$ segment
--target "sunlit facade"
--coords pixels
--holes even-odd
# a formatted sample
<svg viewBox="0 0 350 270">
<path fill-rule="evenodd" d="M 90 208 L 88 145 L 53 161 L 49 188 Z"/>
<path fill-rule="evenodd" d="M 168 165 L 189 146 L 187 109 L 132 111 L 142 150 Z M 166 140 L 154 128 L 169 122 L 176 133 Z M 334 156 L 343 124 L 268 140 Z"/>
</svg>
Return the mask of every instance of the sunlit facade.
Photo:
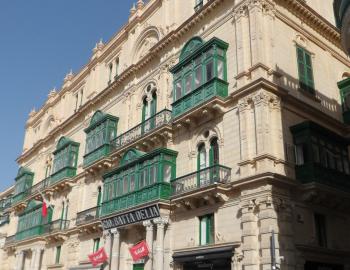
<svg viewBox="0 0 350 270">
<path fill-rule="evenodd" d="M 347 270 L 350 265 L 350 215 L 349 117 L 346 97 L 350 96 L 349 61 L 342 49 L 340 33 L 334 26 L 334 17 L 331 0 L 313 1 L 283 0 L 175 0 L 151 0 L 145 3 L 140 0 L 131 8 L 128 23 L 106 43 L 97 43 L 87 64 L 75 73 L 68 73 L 60 90 L 51 90 L 43 107 L 30 113 L 26 126 L 23 151 L 17 160 L 19 168 L 12 187 L 0 194 L 0 270 L 42 270 L 51 269 L 74 270 L 100 269 L 113 270 L 185 270 L 194 269 L 231 270 L 297 269 L 314 270 L 318 269 Z M 103 247 L 109 257 L 104 265 L 93 266 L 87 256 Z M 134 261 L 129 249 L 145 240 L 149 250 L 149 255 Z M 49 207 L 43 215 L 44 203 Z"/>
</svg>

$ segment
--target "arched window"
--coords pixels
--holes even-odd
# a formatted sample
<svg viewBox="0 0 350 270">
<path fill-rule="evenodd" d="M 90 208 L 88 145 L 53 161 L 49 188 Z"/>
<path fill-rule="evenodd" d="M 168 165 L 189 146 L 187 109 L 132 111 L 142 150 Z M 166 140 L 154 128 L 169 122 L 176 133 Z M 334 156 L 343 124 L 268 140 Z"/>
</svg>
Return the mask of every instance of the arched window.
<svg viewBox="0 0 350 270">
<path fill-rule="evenodd" d="M 149 84 L 151 85 L 148 85 L 146 91 L 146 95 L 143 99 L 142 114 L 142 132 L 148 131 L 154 128 L 156 123 L 154 115 L 155 116 L 157 112 L 157 94 L 155 88 L 153 84 Z"/>
<path fill-rule="evenodd" d="M 205 144 L 203 143 L 198 146 L 198 163 L 198 170 L 205 169 L 207 166 L 207 157 L 206 153 Z"/>
<path fill-rule="evenodd" d="M 209 161 L 209 166 L 218 165 L 219 163 L 219 149 L 218 140 L 217 138 L 213 138 L 210 143 Z"/>
</svg>

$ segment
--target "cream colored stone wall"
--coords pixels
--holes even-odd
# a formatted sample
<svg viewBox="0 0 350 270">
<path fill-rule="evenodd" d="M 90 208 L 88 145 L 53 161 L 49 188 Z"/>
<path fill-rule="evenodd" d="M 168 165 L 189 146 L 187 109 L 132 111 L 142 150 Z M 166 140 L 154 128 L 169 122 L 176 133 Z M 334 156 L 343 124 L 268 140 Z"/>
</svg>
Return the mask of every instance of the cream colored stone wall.
<svg viewBox="0 0 350 270">
<path fill-rule="evenodd" d="M 288 159 L 285 146 L 293 146 L 293 140 L 289 127 L 308 119 L 321 123 L 335 132 L 340 133 L 341 119 L 340 97 L 336 84 L 350 65 L 339 44 L 331 38 L 325 38 L 317 27 L 308 21 L 302 21 L 292 10 L 279 1 L 213 1 L 218 5 L 209 7 L 211 12 L 195 18 L 181 29 L 176 29 L 194 14 L 194 1 L 182 0 L 151 0 L 143 10 L 138 10 L 130 19 L 128 24 L 106 44 L 97 44 L 89 63 L 74 75 L 68 74 L 59 92 L 51 92 L 43 108 L 32 113 L 27 123 L 23 154 L 19 159 L 20 165 L 28 167 L 35 173 L 33 185 L 45 179 L 46 164 L 52 162 L 52 154 L 60 137 L 65 136 L 80 143 L 77 175 L 67 189 L 52 191 L 49 197 L 54 209 L 53 221 L 61 218 L 62 202 L 69 203 L 68 219 L 71 223 L 68 236 L 58 240 L 46 242 L 41 269 L 67 269 L 87 262 L 87 254 L 91 253 L 94 238 L 101 237 L 101 245 L 108 246 L 108 237 L 100 229 L 86 230 L 76 226 L 76 214 L 96 206 L 98 186 L 103 186 L 102 175 L 106 170 L 88 175 L 83 166 L 83 157 L 85 153 L 85 132 L 95 111 L 99 110 L 119 117 L 118 135 L 124 133 L 141 122 L 141 109 L 146 87 L 151 83 L 157 88 L 157 111 L 167 108 L 171 110 L 172 96 L 172 76 L 168 69 L 177 63 L 180 52 L 186 42 L 195 35 L 207 40 L 215 36 L 228 43 L 227 64 L 229 95 L 224 104 L 201 111 L 200 116 L 186 119 L 174 125 L 171 139 L 162 143 L 143 145 L 141 150 L 149 151 L 161 145 L 178 151 L 176 170 L 177 177 L 197 171 L 197 148 L 200 143 L 205 143 L 208 150 L 210 139 L 215 136 L 219 139 L 220 164 L 231 168 L 231 181 L 229 190 L 223 195 L 216 190 L 205 196 L 206 203 L 196 205 L 188 198 L 176 202 L 170 212 L 162 212 L 163 216 L 170 216 L 169 224 L 165 225 L 164 242 L 164 267 L 157 265 L 158 229 L 155 223 L 153 230 L 153 253 L 154 269 L 177 269 L 172 263 L 172 252 L 185 249 L 195 249 L 199 247 L 199 216 L 210 213 L 215 213 L 215 245 L 233 244 L 236 249 L 234 269 L 271 269 L 270 244 L 271 231 L 275 229 L 277 240 L 277 253 L 286 258 L 282 269 L 295 269 L 304 263 L 298 245 L 316 248 L 313 215 L 314 211 L 323 211 L 329 220 L 330 249 L 350 250 L 350 245 L 341 240 L 348 236 L 349 215 L 341 210 L 334 211 L 328 206 L 314 207 L 301 196 L 300 185 L 295 179 L 293 161 Z M 303 46 L 313 54 L 313 65 L 317 98 L 303 94 L 298 88 L 298 73 L 296 59 L 296 44 Z M 131 270 L 132 261 L 128 248 L 146 237 L 146 228 L 141 225 L 134 225 L 120 231 L 120 269 Z M 18 251 L 34 248 L 36 243 L 26 246 L 21 245 L 0 254 L 7 262 L 1 266 L 6 270 L 12 269 L 18 262 Z M 143 67 L 135 68 L 152 48 L 171 31 L 176 31 L 177 36 L 155 54 Z M 330 0 L 306 2 L 332 23 L 329 11 Z M 113 62 L 112 78 L 116 75 L 115 62 L 118 56 L 120 81 L 108 94 L 109 66 Z M 17 213 L 11 212 L 11 224 L 0 227 L 8 236 L 15 234 L 17 227 Z M 62 266 L 54 265 L 55 247 L 62 243 Z M 75 112 L 75 95 L 79 94 L 83 91 L 82 106 Z M 132 65 L 136 65 L 132 75 L 122 75 Z M 26 269 L 30 269 L 31 262 L 29 254 L 25 262 Z M 113 169 L 119 165 L 119 156 L 112 161 Z M 303 109 L 314 108 L 315 112 Z M 134 23 L 139 13 L 138 23 Z M 209 137 L 203 136 L 208 131 Z"/>
</svg>

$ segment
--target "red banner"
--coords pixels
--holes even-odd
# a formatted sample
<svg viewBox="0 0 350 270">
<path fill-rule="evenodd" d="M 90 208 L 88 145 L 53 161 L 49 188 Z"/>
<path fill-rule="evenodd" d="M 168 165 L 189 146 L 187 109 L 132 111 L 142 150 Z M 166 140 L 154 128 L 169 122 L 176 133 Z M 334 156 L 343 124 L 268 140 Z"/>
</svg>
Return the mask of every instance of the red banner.
<svg viewBox="0 0 350 270">
<path fill-rule="evenodd" d="M 144 257 L 145 257 L 149 254 L 149 250 L 146 241 L 141 241 L 141 242 L 134 246 L 129 249 L 132 257 L 133 259 L 133 261 L 137 261 Z"/>
<path fill-rule="evenodd" d="M 94 267 L 107 261 L 108 257 L 106 253 L 104 248 L 102 247 L 94 253 L 89 255 L 88 256 L 89 260 L 92 264 Z"/>
</svg>

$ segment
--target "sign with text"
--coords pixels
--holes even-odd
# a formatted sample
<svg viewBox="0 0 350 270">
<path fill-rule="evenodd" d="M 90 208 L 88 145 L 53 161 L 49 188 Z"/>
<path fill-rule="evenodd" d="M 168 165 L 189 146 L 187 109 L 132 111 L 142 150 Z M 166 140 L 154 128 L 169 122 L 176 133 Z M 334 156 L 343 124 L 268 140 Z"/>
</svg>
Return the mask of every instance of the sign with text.
<svg viewBox="0 0 350 270">
<path fill-rule="evenodd" d="M 140 260 L 140 259 L 145 257 L 148 256 L 149 252 L 149 250 L 146 241 L 141 241 L 141 242 L 134 246 L 129 249 L 129 250 L 134 262 Z"/>
<path fill-rule="evenodd" d="M 94 253 L 88 255 L 89 260 L 94 267 L 100 264 L 102 264 L 107 261 L 108 257 L 106 253 L 104 248 L 102 247 Z"/>
<path fill-rule="evenodd" d="M 160 213 L 159 206 L 157 205 L 152 205 L 154 206 L 150 206 L 139 209 L 126 213 L 102 220 L 102 226 L 104 230 L 108 230 L 114 228 L 123 226 L 136 223 L 155 218 L 160 217 Z"/>
</svg>

